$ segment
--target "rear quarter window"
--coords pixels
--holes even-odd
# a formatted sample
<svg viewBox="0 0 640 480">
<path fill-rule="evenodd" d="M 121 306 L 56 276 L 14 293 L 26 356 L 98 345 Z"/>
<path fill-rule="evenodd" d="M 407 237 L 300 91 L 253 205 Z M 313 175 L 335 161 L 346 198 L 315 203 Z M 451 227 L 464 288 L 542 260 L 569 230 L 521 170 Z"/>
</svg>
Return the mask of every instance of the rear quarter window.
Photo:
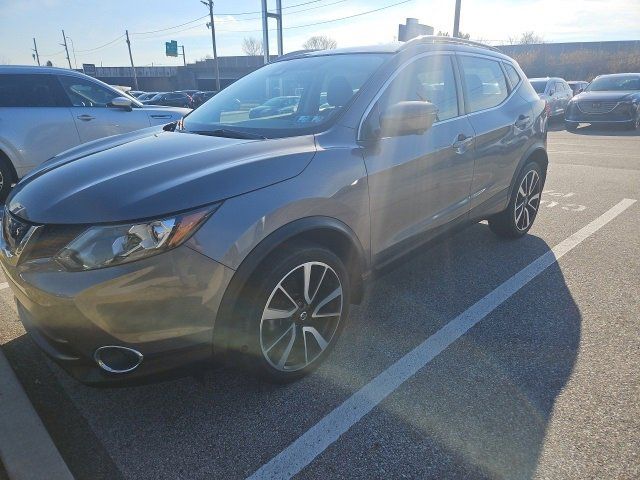
<svg viewBox="0 0 640 480">
<path fill-rule="evenodd" d="M 53 107 L 66 106 L 67 104 L 59 86 L 52 75 L 40 74 L 2 74 L 0 77 L 0 107 Z"/>
</svg>

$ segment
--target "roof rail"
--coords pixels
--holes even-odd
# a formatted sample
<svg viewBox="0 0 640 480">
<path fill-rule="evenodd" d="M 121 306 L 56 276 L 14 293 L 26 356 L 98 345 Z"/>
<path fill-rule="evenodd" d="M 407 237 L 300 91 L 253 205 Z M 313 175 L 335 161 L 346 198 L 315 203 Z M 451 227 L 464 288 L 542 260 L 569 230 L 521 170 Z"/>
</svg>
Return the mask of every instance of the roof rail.
<svg viewBox="0 0 640 480">
<path fill-rule="evenodd" d="M 418 36 L 404 43 L 398 50 L 402 50 L 416 44 L 454 44 L 478 47 L 488 49 L 498 52 L 501 52 L 498 48 L 478 42 L 466 39 L 455 37 L 428 35 L 421 35 L 423 36 Z"/>
</svg>

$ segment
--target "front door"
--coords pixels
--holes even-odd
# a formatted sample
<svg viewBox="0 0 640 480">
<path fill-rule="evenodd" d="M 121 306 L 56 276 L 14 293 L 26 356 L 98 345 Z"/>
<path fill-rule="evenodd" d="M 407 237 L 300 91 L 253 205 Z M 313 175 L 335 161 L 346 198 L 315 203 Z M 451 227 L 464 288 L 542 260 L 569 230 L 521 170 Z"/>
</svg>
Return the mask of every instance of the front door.
<svg viewBox="0 0 640 480">
<path fill-rule="evenodd" d="M 100 138 L 132 131 L 150 126 L 150 121 L 145 111 L 141 108 L 134 108 L 127 110 L 110 106 L 111 101 L 119 94 L 96 83 L 73 75 L 59 75 L 60 81 L 71 103 L 70 111 L 74 119 L 80 138 L 81 142 L 86 142 Z"/>
<path fill-rule="evenodd" d="M 470 188 L 473 176 L 474 158 L 473 152 L 474 132 L 466 116 L 461 115 L 456 77 L 451 55 L 432 54 L 417 58 L 400 69 L 374 105 L 366 119 L 361 134 L 365 139 L 364 158 L 368 173 L 370 200 L 372 251 L 375 256 L 383 255 L 393 247 L 419 241 L 430 230 L 465 214 L 468 210 Z M 379 138 L 379 114 L 390 106 L 400 101 L 429 101 L 438 107 L 438 117 L 433 126 L 423 134 L 418 134 Z"/>
</svg>

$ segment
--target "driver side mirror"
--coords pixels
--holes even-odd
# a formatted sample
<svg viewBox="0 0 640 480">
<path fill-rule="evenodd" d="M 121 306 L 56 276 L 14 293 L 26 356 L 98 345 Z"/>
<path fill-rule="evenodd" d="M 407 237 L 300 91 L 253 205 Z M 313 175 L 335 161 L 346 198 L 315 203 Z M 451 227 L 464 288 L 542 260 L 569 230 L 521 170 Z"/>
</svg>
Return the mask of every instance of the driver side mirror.
<svg viewBox="0 0 640 480">
<path fill-rule="evenodd" d="M 433 124 L 436 120 L 438 108 L 433 103 L 422 101 L 403 101 L 390 106 L 386 110 L 381 113 L 379 118 L 381 131 L 379 135 L 383 137 L 409 135 L 412 134 L 421 134 L 427 131 Z"/>
<path fill-rule="evenodd" d="M 116 97 L 111 100 L 111 101 L 109 105 L 110 107 L 122 109 L 127 111 L 131 111 L 132 109 L 132 100 L 128 98 L 124 97 Z"/>
</svg>

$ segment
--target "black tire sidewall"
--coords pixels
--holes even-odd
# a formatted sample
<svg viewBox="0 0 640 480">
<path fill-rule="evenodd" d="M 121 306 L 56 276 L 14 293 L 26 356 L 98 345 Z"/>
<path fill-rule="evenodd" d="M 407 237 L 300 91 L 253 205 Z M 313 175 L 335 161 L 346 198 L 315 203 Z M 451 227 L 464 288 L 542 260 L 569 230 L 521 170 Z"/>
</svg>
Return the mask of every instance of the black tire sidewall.
<svg viewBox="0 0 640 480">
<path fill-rule="evenodd" d="M 7 161 L 3 158 L 0 157 L 0 175 L 2 175 L 3 184 L 0 190 L 0 204 L 4 202 L 8 196 L 11 190 L 11 186 L 13 182 L 13 175 L 11 170 L 7 164 Z"/>
<path fill-rule="evenodd" d="M 284 383 L 296 380 L 309 373 L 319 366 L 335 346 L 343 330 L 349 315 L 350 293 L 349 275 L 343 263 L 338 256 L 326 248 L 313 244 L 301 243 L 294 245 L 289 245 L 267 258 L 254 273 L 240 297 L 236 306 L 234 317 L 237 323 L 240 344 L 236 344 L 243 366 L 253 373 L 259 376 L 278 383 Z M 309 365 L 301 370 L 290 372 L 283 372 L 272 367 L 264 357 L 260 345 L 260 320 L 270 294 L 283 277 L 296 267 L 310 261 L 319 261 L 327 264 L 336 272 L 342 285 L 343 305 L 342 316 L 335 332 L 326 349 Z"/>
</svg>

